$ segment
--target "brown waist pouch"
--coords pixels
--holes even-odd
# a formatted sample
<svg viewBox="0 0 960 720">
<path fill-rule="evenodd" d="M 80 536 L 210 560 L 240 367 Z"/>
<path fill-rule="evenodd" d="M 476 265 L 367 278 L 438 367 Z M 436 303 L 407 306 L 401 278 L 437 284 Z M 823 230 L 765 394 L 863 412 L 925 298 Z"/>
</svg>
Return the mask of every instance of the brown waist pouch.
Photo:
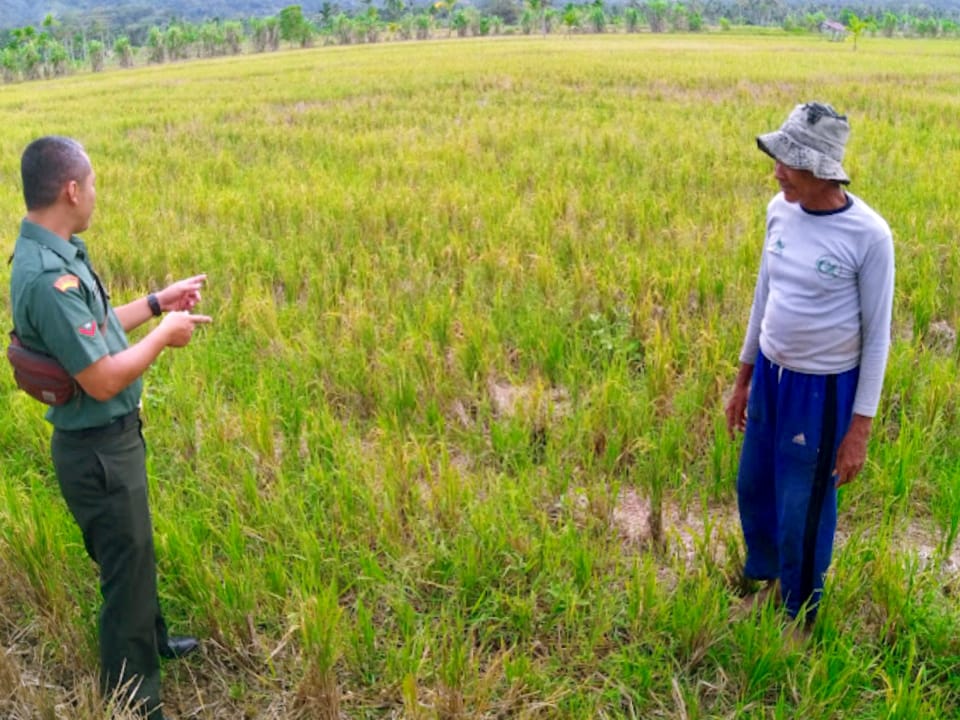
<svg viewBox="0 0 960 720">
<path fill-rule="evenodd" d="M 14 371 L 14 376 L 17 386 L 34 398 L 48 405 L 57 406 L 67 403 L 80 391 L 76 381 L 55 358 L 24 346 L 14 330 L 9 333 L 10 341 L 7 350 L 7 357 Z"/>
</svg>

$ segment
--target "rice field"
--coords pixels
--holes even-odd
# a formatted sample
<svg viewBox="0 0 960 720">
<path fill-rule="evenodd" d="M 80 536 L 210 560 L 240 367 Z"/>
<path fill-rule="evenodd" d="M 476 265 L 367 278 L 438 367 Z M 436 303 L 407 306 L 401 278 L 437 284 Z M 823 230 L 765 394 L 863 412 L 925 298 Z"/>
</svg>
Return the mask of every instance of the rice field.
<svg viewBox="0 0 960 720">
<path fill-rule="evenodd" d="M 20 219 L 19 156 L 28 141 L 47 132 L 76 136 L 87 148 L 98 174 L 98 209 L 85 239 L 116 304 L 198 271 L 210 275 L 201 309 L 216 319 L 185 349 L 166 352 L 146 376 L 143 408 L 162 599 L 173 630 L 204 637 L 203 653 L 164 668 L 168 718 L 745 718 L 941 719 L 960 716 L 960 465 L 956 333 L 960 312 L 960 198 L 955 185 L 960 159 L 960 45 L 952 41 L 862 39 L 857 50 L 813 38 L 716 34 L 697 36 L 571 36 L 334 47 L 168 65 L 0 87 L 0 206 L 11 251 Z M 840 539 L 813 642 L 805 651 L 783 640 L 777 613 L 731 621 L 742 588 L 734 484 L 739 443 L 727 439 L 722 402 L 732 383 L 760 255 L 766 203 L 776 190 L 771 162 L 753 142 L 806 99 L 829 102 L 852 119 L 847 161 L 852 190 L 885 216 L 894 231 L 897 259 L 894 341 L 866 470 L 841 492 Z M 0 717 L 89 719 L 110 717 L 95 697 L 97 581 L 54 479 L 42 409 L 0 371 Z"/>
</svg>

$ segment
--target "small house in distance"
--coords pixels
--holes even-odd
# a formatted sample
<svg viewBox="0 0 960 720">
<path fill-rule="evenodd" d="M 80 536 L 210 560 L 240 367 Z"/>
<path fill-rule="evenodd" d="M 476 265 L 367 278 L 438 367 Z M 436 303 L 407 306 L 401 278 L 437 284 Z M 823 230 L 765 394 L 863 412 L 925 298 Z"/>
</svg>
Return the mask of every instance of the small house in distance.
<svg viewBox="0 0 960 720">
<path fill-rule="evenodd" d="M 821 33 L 829 35 L 829 39 L 836 42 L 843 41 L 848 33 L 847 28 L 842 24 L 836 21 L 830 20 L 826 20 L 821 23 L 820 29 Z"/>
</svg>

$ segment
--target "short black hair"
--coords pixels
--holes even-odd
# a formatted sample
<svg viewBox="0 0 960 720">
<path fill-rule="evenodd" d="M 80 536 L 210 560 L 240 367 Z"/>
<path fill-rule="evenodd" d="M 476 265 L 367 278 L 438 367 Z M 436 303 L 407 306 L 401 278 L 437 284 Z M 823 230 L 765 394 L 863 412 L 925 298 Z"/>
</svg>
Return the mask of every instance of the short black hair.
<svg viewBox="0 0 960 720">
<path fill-rule="evenodd" d="M 72 138 L 57 136 L 45 136 L 31 142 L 24 151 L 21 160 L 21 172 L 25 202 L 28 211 L 49 207 L 55 203 L 64 185 L 71 181 L 82 181 L 91 171 L 90 162 L 82 145 Z"/>
</svg>

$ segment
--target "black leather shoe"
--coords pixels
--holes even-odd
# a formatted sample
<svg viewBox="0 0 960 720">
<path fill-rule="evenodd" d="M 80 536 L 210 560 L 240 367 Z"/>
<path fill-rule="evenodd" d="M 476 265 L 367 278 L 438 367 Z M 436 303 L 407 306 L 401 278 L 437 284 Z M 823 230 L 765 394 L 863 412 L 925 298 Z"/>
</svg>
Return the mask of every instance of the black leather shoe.
<svg viewBox="0 0 960 720">
<path fill-rule="evenodd" d="M 158 648 L 159 656 L 166 659 L 179 659 L 197 650 L 199 646 L 199 642 L 196 638 L 187 636 L 170 636 L 165 644 L 161 642 Z"/>
</svg>

